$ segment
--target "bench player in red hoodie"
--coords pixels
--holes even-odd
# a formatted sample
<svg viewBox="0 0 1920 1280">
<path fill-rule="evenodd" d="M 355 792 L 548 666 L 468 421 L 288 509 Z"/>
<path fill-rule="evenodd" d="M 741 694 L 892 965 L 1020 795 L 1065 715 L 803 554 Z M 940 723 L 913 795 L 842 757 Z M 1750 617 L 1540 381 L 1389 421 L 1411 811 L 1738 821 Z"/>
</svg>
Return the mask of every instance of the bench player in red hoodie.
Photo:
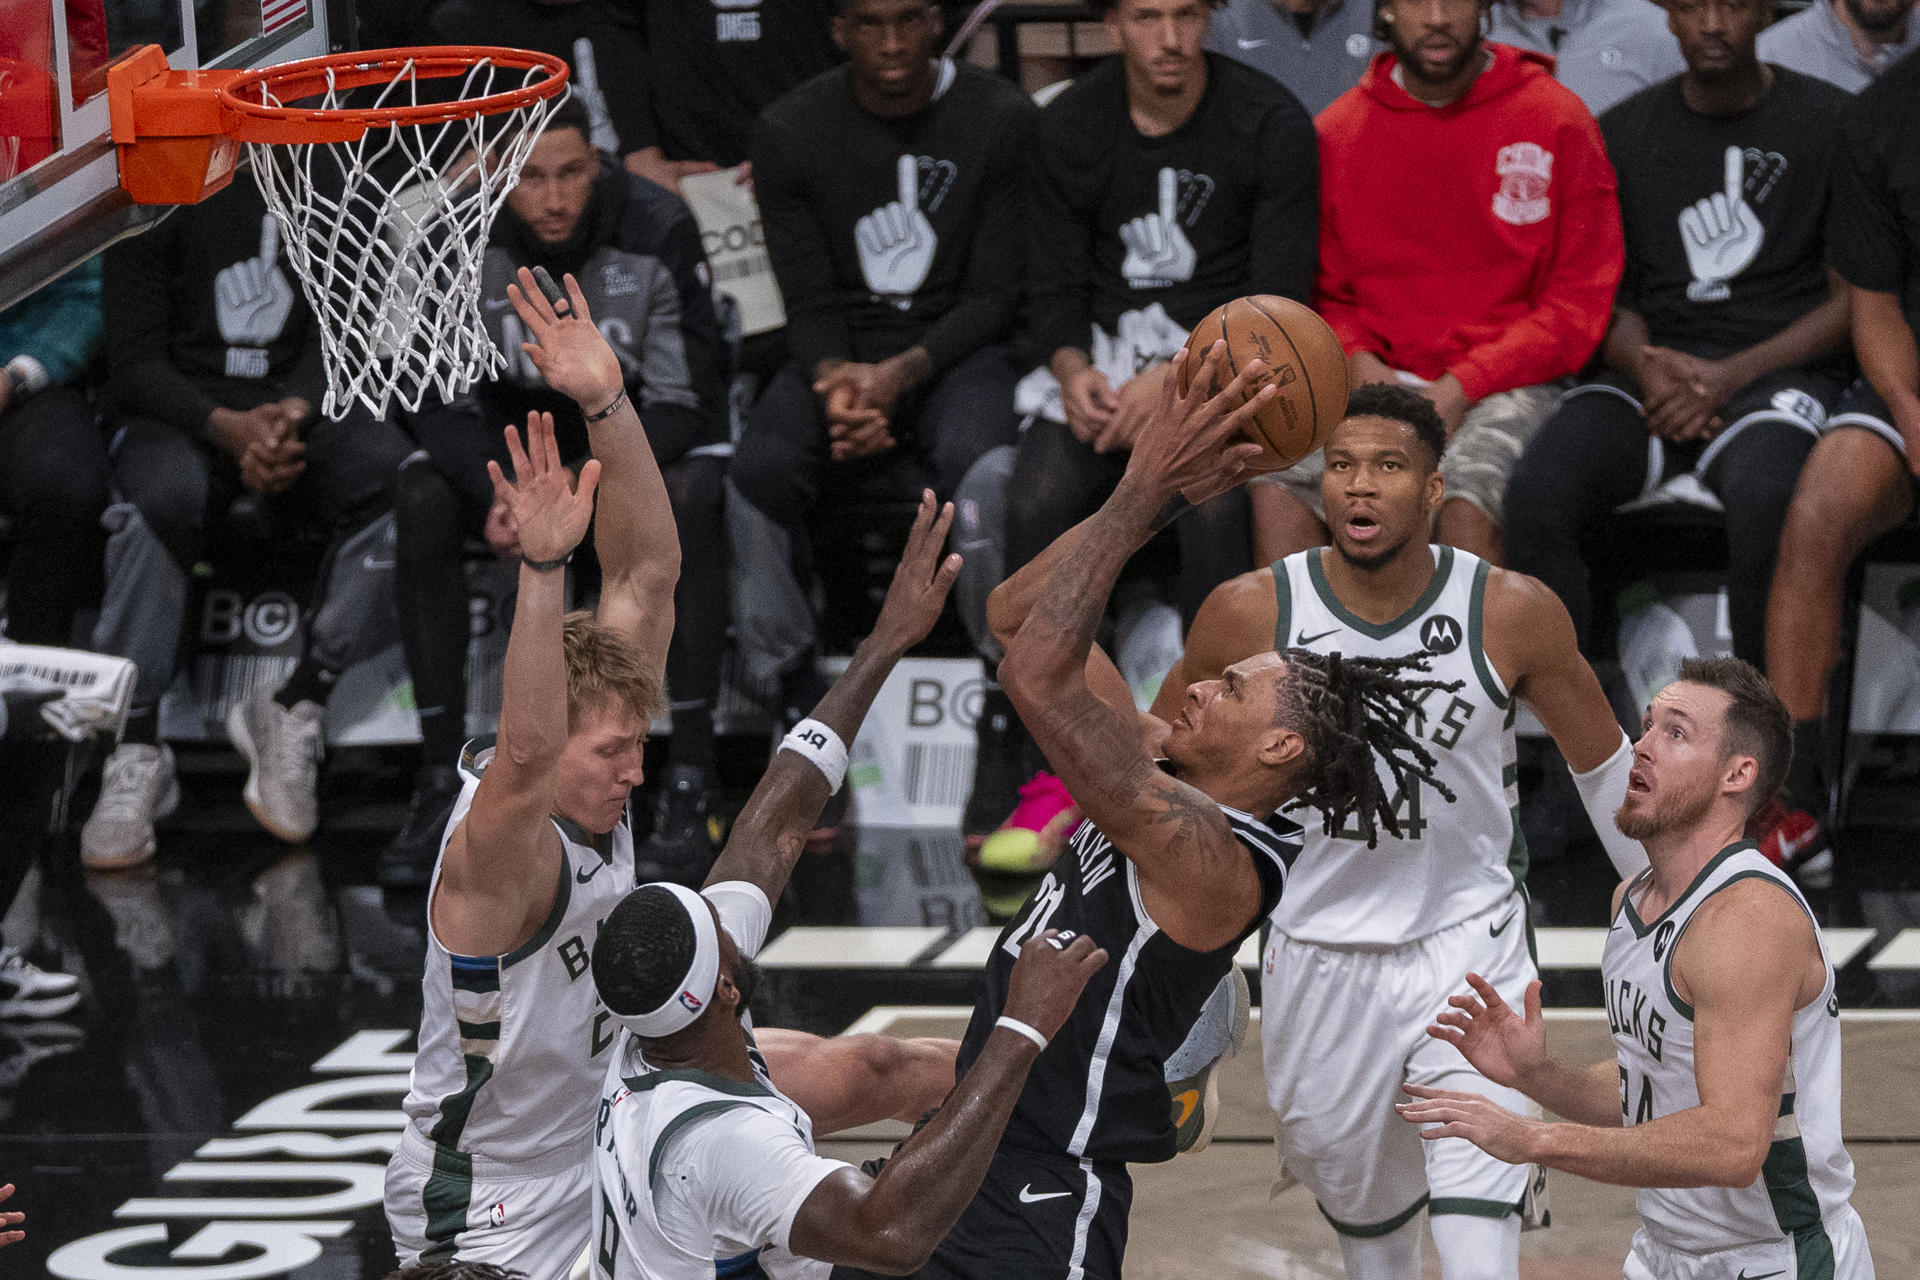
<svg viewBox="0 0 1920 1280">
<path fill-rule="evenodd" d="M 1354 384 L 1399 381 L 1418 387 L 1440 410 L 1450 441 L 1441 469 L 1448 495 L 1439 515 L 1436 539 L 1501 564 L 1502 493 L 1514 461 L 1603 337 L 1625 260 L 1614 178 L 1596 122 L 1577 96 L 1553 79 L 1553 58 L 1484 40 L 1490 0 L 1376 0 L 1376 27 L 1391 49 L 1376 56 L 1361 82 L 1319 115 L 1321 234 L 1314 304 L 1347 347 Z M 1319 500 L 1320 457 L 1316 455 L 1255 492 L 1259 560 L 1271 560 L 1327 541 Z"/>
</svg>

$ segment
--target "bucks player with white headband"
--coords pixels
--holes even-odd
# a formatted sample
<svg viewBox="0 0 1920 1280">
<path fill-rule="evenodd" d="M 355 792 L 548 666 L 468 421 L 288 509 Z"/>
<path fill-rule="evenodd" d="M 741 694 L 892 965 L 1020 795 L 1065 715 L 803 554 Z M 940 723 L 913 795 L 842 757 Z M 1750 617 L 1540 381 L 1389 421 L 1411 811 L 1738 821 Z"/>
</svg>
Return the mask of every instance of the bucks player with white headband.
<svg viewBox="0 0 1920 1280">
<path fill-rule="evenodd" d="M 1393 814 L 1376 845 L 1356 826 L 1303 815 L 1304 844 L 1276 910 L 1262 968 L 1263 1051 L 1281 1161 L 1313 1193 L 1339 1238 L 1347 1274 L 1365 1280 L 1402 1280 L 1421 1271 L 1418 1213 L 1425 1208 L 1447 1280 L 1516 1276 L 1528 1171 L 1490 1159 L 1465 1142 L 1420 1143 L 1391 1113 L 1403 1081 L 1495 1090 L 1423 1029 L 1457 973 L 1474 968 L 1514 999 L 1535 975 L 1523 883 L 1527 855 L 1516 817 L 1514 717 L 1524 699 L 1557 743 L 1623 877 L 1646 865 L 1643 853 L 1611 827 L 1610 814 L 1625 793 L 1630 747 L 1577 643 L 1567 611 L 1543 584 L 1430 541 L 1433 516 L 1447 495 L 1437 466 L 1447 439 L 1430 401 L 1403 386 L 1358 387 L 1324 448 L 1322 491 L 1332 546 L 1302 552 L 1217 587 L 1200 610 L 1154 709 L 1162 718 L 1178 710 L 1177 692 L 1255 654 L 1290 647 L 1390 660 L 1425 651 L 1435 680 L 1406 729 L 1435 756 L 1434 785 L 1383 777 L 1393 796 Z"/>
<path fill-rule="evenodd" d="M 1720 1280 L 1724 1277 L 1871 1280 L 1874 1270 L 1861 1220 L 1849 1202 L 1855 1175 L 1841 1133 L 1841 1038 L 1834 970 L 1811 912 L 1795 883 L 1743 837 L 1746 822 L 1780 787 L 1792 755 L 1791 719 L 1762 674 L 1743 661 L 1691 659 L 1649 705 L 1617 826 L 1644 846 L 1652 865 L 1617 891 L 1601 969 L 1617 1059 L 1578 1069 L 1548 1058 L 1536 982 L 1528 986 L 1521 1016 L 1478 974 L 1467 975 L 1474 994 L 1453 996 L 1428 1033 L 1456 1045 L 1483 1075 L 1530 1097 L 1566 1120 L 1553 1124 L 1514 1113 L 1477 1094 L 1409 1086 L 1416 1101 L 1398 1109 L 1428 1139 L 1465 1138 L 1500 1160 L 1543 1164 L 1598 1181 L 1637 1187 L 1641 1224 L 1623 1268 L 1628 1280 Z"/>
<path fill-rule="evenodd" d="M 833 1261 L 894 1272 L 914 1269 L 933 1251 L 977 1189 L 1032 1063 L 1068 1015 L 1085 982 L 1108 958 L 1090 939 L 1051 933 L 1028 944 L 1015 971 L 1012 997 L 989 1044 L 933 1118 L 874 1177 L 815 1154 L 809 1114 L 777 1087 L 755 1042 L 748 1009 L 771 910 L 827 798 L 843 782 L 850 740 L 893 665 L 937 620 L 961 558 L 941 555 L 953 507 L 938 514 L 928 492 L 876 626 L 811 717 L 793 728 L 743 811 L 701 894 L 668 882 L 640 886 L 612 912 L 592 949 L 592 976 L 606 1006 L 629 1032 L 609 1069 L 595 1132 L 594 1270 L 615 1280 L 680 1280 L 824 1274 Z"/>
</svg>

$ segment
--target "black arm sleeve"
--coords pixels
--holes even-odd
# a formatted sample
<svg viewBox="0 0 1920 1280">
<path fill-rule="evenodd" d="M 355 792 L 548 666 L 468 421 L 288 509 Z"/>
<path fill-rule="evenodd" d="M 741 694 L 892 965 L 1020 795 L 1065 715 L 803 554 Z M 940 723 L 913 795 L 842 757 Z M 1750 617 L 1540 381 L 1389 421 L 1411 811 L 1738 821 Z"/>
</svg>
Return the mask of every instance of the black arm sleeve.
<svg viewBox="0 0 1920 1280">
<path fill-rule="evenodd" d="M 103 321 L 112 392 L 121 406 L 205 438 L 208 418 L 217 405 L 201 388 L 180 372 L 171 359 L 169 340 L 176 327 L 171 264 L 177 247 L 179 219 L 172 219 L 144 234 L 123 241 L 107 250 L 103 262 Z"/>
<path fill-rule="evenodd" d="M 827 234 L 805 193 L 805 166 L 814 149 L 781 131 L 763 116 L 753 135 L 752 156 L 755 192 L 760 209 L 766 242 L 786 310 L 790 353 L 809 380 L 822 359 L 850 359 L 852 351 L 848 327 L 840 303 L 835 271 Z"/>
<path fill-rule="evenodd" d="M 981 348 L 1004 337 L 1011 328 L 1018 307 L 1019 284 L 1026 257 L 1025 233 L 1021 225 L 1027 181 L 1026 169 L 1037 111 L 1023 103 L 1019 113 L 1005 126 L 992 156 L 959 301 L 930 326 L 920 341 L 930 355 L 933 375 L 938 376 Z"/>
<path fill-rule="evenodd" d="M 1072 162 L 1057 145 L 1050 145 L 1045 127 L 1039 130 L 1038 160 L 1032 167 L 1028 208 L 1028 261 L 1031 273 L 1031 328 L 1036 357 L 1045 364 L 1061 348 L 1090 349 L 1093 318 L 1090 293 L 1094 264 L 1091 212 L 1075 206 L 1063 176 Z"/>
<path fill-rule="evenodd" d="M 1293 102 L 1269 110 L 1258 138 L 1259 186 L 1251 221 L 1247 285 L 1247 294 L 1275 294 L 1308 304 L 1318 261 L 1318 143 L 1311 118 Z"/>
</svg>

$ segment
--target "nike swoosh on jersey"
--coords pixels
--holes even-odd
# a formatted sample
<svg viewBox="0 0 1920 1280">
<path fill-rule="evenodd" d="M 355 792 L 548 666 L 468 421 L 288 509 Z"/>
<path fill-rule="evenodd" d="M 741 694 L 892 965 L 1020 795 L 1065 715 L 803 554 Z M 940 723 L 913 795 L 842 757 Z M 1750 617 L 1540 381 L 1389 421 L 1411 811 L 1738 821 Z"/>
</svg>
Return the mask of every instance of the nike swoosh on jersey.
<svg viewBox="0 0 1920 1280">
<path fill-rule="evenodd" d="M 1490 937 L 1497 937 L 1512 923 L 1516 916 L 1510 916 L 1498 926 L 1489 926 Z"/>
<path fill-rule="evenodd" d="M 1326 637 L 1337 633 L 1341 628 L 1337 627 L 1309 636 L 1303 632 L 1297 633 L 1295 642 L 1296 646 L 1303 647 Z"/>
<path fill-rule="evenodd" d="M 1736 1280 L 1768 1280 L 1768 1277 L 1777 1277 L 1785 1274 L 1784 1269 L 1765 1273 L 1756 1273 L 1749 1275 L 1743 1268 Z"/>
<path fill-rule="evenodd" d="M 576 867 L 575 876 L 577 883 L 586 884 L 590 882 L 607 863 L 601 862 L 593 865 L 591 870 L 586 870 Z"/>
<path fill-rule="evenodd" d="M 1019 1198 L 1022 1203 L 1034 1203 L 1069 1196 L 1073 1193 L 1066 1191 L 1036 1194 L 1031 1191 L 1031 1183 L 1023 1186 L 1019 1194 Z"/>
</svg>

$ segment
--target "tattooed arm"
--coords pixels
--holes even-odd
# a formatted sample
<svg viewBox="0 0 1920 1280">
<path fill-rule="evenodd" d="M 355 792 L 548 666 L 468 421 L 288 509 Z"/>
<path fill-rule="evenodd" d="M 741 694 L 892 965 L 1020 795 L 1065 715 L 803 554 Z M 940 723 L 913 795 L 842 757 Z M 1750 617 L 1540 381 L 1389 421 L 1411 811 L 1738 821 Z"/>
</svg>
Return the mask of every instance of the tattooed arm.
<svg viewBox="0 0 1920 1280">
<path fill-rule="evenodd" d="M 1206 398 L 1221 353 L 1211 351 L 1187 396 L 1177 394 L 1178 372 L 1167 378 L 1157 415 L 1137 440 L 1126 477 L 1106 504 L 1074 533 L 1075 555 L 1053 557 L 1044 586 L 1027 585 L 1025 615 L 1009 639 L 999 673 L 1001 684 L 1085 815 L 1136 865 L 1147 909 L 1172 940 L 1196 950 L 1211 950 L 1233 941 L 1259 909 L 1260 885 L 1252 860 L 1234 837 L 1216 802 L 1160 770 L 1144 747 L 1137 720 L 1096 695 L 1087 682 L 1087 659 L 1109 595 L 1124 564 L 1156 530 L 1190 504 L 1224 491 L 1244 479 L 1256 447 L 1226 443 L 1270 392 L 1233 414 L 1227 411 L 1263 373 L 1256 361 L 1221 395 Z"/>
</svg>

